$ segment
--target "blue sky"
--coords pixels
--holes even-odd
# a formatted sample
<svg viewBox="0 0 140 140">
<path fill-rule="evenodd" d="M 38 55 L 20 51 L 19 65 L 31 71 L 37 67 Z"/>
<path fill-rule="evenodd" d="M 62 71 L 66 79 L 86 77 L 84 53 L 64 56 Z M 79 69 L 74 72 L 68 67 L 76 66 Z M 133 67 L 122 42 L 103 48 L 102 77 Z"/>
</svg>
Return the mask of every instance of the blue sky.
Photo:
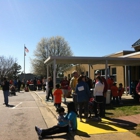
<svg viewBox="0 0 140 140">
<path fill-rule="evenodd" d="M 22 67 L 22 71 L 24 68 L 24 43 L 29 50 L 29 52 L 26 56 L 26 60 L 25 61 L 26 65 L 25 70 L 26 73 L 31 72 L 30 58 L 33 58 L 33 53 L 38 43 L 41 39 L 45 37 L 49 38 L 55 36 L 60 36 L 64 37 L 69 44 L 74 55 L 77 56 L 102 56 L 107 55 L 124 50 L 133 50 L 132 45 L 135 42 L 140 38 L 140 0 L 0 0 L 0 21 L 0 55 L 3 55 L 7 57 L 11 56 L 17 58 L 18 62 Z"/>
</svg>

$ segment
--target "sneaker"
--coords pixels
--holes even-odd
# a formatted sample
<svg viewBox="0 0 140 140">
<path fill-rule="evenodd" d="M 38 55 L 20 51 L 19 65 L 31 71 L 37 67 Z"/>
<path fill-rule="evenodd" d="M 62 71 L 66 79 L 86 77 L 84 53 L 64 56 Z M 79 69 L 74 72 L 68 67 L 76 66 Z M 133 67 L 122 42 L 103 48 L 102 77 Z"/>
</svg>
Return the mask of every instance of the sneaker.
<svg viewBox="0 0 140 140">
<path fill-rule="evenodd" d="M 37 132 L 38 136 L 41 136 L 42 131 L 39 127 L 35 126 L 35 131 Z"/>
</svg>

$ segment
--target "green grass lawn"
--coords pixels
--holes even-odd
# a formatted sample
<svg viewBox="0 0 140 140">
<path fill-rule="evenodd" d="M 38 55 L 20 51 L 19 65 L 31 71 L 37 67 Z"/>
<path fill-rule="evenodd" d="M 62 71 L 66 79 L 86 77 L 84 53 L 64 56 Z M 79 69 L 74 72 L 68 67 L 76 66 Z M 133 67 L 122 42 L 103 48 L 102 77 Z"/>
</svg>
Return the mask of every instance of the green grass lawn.
<svg viewBox="0 0 140 140">
<path fill-rule="evenodd" d="M 123 116 L 127 116 L 131 115 L 140 114 L 140 103 L 138 103 L 133 99 L 126 99 L 125 101 L 124 99 L 123 105 L 113 106 L 112 104 L 108 105 L 107 104 L 106 111 L 106 117 L 113 118 L 117 118 Z M 130 130 L 130 131 L 140 137 L 140 124 L 138 125 L 132 130 Z"/>
<path fill-rule="evenodd" d="M 119 106 L 118 108 L 118 106 L 114 107 L 115 106 L 107 107 L 106 113 L 107 112 L 106 116 L 112 118 L 114 118 L 122 116 L 127 116 L 131 115 L 140 114 L 140 104 L 138 105 L 134 104 L 134 105 Z"/>
</svg>

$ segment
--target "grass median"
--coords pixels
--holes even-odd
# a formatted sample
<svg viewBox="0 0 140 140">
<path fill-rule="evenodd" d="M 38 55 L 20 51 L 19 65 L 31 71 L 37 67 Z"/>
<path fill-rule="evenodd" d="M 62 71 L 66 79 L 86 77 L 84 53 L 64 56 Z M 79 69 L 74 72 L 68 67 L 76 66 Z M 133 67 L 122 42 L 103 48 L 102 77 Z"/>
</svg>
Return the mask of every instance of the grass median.
<svg viewBox="0 0 140 140">
<path fill-rule="evenodd" d="M 133 115 L 140 114 L 140 103 L 135 101 L 133 98 L 131 99 L 127 99 L 123 100 L 123 104 L 121 105 L 113 105 L 111 104 L 106 106 L 106 117 L 111 118 L 116 118 L 124 116 L 128 116 Z M 135 127 L 133 128 L 135 129 L 130 129 L 130 131 L 140 137 L 140 124 L 139 124 Z"/>
</svg>

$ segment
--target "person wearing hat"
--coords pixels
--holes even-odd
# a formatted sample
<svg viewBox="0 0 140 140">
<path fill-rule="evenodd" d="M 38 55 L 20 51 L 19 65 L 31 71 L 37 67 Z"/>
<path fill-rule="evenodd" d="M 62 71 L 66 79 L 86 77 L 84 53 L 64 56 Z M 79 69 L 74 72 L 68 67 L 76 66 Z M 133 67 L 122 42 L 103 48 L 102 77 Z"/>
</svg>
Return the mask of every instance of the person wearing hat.
<svg viewBox="0 0 140 140">
<path fill-rule="evenodd" d="M 96 70 L 95 73 L 95 78 L 99 76 L 100 76 L 102 80 L 104 85 L 103 96 L 104 96 L 103 107 L 102 112 L 103 110 L 102 114 L 102 117 L 105 117 L 105 113 L 106 99 L 106 93 L 108 89 L 108 85 L 106 79 L 102 76 L 101 75 L 101 71 L 100 70 Z"/>
<path fill-rule="evenodd" d="M 73 76 L 70 81 L 70 88 L 72 89 L 73 101 L 75 105 L 76 111 L 77 109 L 77 94 L 75 92 L 76 86 L 78 82 L 78 74 L 76 70 L 75 69 L 72 73 Z"/>
<path fill-rule="evenodd" d="M 70 81 L 70 86 L 72 90 L 72 93 L 75 93 L 75 89 L 78 82 L 77 80 L 78 78 L 78 74 L 76 70 L 75 69 L 72 73 L 73 76 Z"/>
</svg>

